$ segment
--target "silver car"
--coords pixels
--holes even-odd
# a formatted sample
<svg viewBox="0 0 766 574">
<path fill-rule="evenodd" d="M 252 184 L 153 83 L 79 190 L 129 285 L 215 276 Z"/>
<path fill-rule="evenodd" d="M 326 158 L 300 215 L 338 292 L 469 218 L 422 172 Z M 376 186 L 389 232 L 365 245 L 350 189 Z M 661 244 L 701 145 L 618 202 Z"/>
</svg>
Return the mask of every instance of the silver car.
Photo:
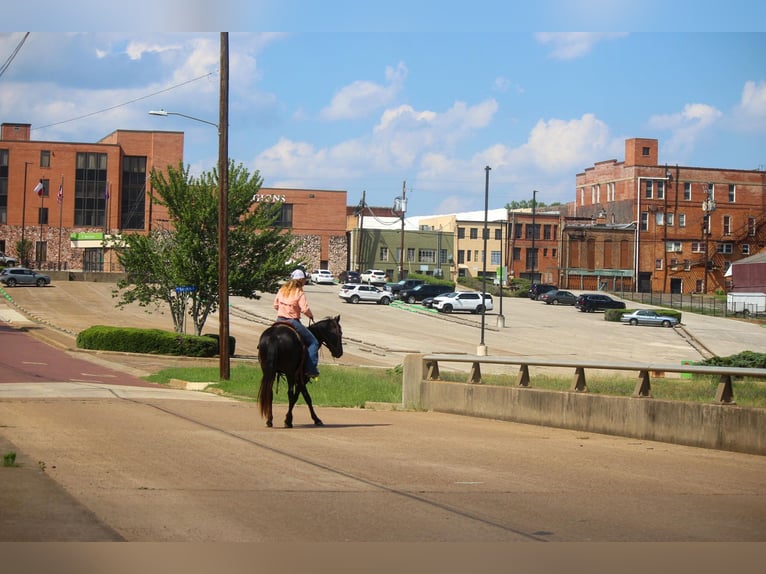
<svg viewBox="0 0 766 574">
<path fill-rule="evenodd" d="M 6 268 L 0 273 L 0 282 L 9 287 L 13 287 L 17 285 L 34 285 L 41 287 L 51 284 L 50 276 L 22 267 L 12 267 Z"/>
<path fill-rule="evenodd" d="M 631 325 L 644 325 L 668 327 L 673 327 L 680 323 L 677 317 L 660 314 L 653 310 L 647 309 L 639 309 L 629 313 L 623 314 L 620 320 L 624 323 Z"/>
</svg>

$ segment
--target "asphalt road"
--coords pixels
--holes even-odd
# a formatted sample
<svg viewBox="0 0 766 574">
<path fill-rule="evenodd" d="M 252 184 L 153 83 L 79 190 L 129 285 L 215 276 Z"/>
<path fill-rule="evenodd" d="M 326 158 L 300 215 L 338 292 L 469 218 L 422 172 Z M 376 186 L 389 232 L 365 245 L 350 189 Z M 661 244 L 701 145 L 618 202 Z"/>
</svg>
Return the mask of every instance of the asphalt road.
<svg viewBox="0 0 766 574">
<path fill-rule="evenodd" d="M 295 429 L 265 428 L 254 404 L 230 400 L 211 394 L 113 383 L 106 377 L 111 370 L 133 376 L 156 367 L 161 358 L 146 358 L 142 364 L 127 356 L 72 351 L 72 334 L 95 323 L 169 327 L 167 318 L 138 310 L 114 311 L 109 285 L 72 283 L 43 289 L 30 288 L 10 291 L 16 306 L 0 304 L 0 318 L 12 327 L 28 326 L 29 333 L 10 333 L 41 344 L 30 372 L 53 368 L 51 379 L 26 382 L 28 374 L 2 378 L 0 386 L 0 451 L 17 453 L 18 467 L 0 467 L 0 541 L 275 542 L 507 543 L 516 542 L 766 542 L 766 458 L 587 433 L 433 413 L 390 410 L 321 408 L 326 427 L 314 427 L 298 406 Z M 490 354 L 602 357 L 675 361 L 699 358 L 698 351 L 675 330 L 608 325 L 602 317 L 520 299 L 504 301 L 507 328 L 484 324 Z M 480 317 L 425 316 L 406 309 L 343 304 L 332 287 L 309 286 L 309 297 L 317 315 L 341 314 L 347 344 L 343 364 L 397 365 L 406 352 L 475 352 L 481 331 Z M 253 352 L 257 337 L 272 315 L 269 300 L 250 302 L 233 300 L 231 328 L 244 361 Z M 718 349 L 759 345 L 762 328 L 735 321 L 712 329 L 688 316 L 689 329 Z M 7 369 L 29 361 L 20 353 L 3 351 L 2 365 Z M 101 369 L 99 381 L 77 379 L 94 364 Z M 282 420 L 284 407 L 276 406 L 275 420 Z M 69 360 L 82 362 L 70 372 Z"/>
</svg>

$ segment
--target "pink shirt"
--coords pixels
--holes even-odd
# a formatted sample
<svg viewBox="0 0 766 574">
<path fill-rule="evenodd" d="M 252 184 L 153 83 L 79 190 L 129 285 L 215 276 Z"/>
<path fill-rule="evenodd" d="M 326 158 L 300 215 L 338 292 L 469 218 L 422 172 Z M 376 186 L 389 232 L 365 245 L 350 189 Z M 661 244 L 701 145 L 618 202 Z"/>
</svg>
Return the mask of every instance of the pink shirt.
<svg viewBox="0 0 766 574">
<path fill-rule="evenodd" d="M 295 319 L 301 319 L 301 312 L 309 318 L 313 318 L 313 314 L 306 300 L 305 293 L 296 291 L 289 297 L 284 295 L 281 290 L 276 295 L 273 306 L 277 311 L 277 316 L 280 317 Z"/>
</svg>

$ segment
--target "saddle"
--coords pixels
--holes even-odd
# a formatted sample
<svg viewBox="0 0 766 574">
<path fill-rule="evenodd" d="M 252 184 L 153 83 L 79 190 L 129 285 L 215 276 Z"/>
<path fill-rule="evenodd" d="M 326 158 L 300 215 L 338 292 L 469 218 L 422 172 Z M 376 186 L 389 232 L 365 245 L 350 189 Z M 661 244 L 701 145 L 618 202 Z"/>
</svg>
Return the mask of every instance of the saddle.
<svg viewBox="0 0 766 574">
<path fill-rule="evenodd" d="M 284 321 L 277 321 L 272 324 L 272 327 L 279 327 L 288 329 L 294 333 L 302 348 L 302 361 L 300 366 L 302 371 L 307 363 L 308 365 L 308 347 L 304 339 L 301 334 L 291 323 Z"/>
</svg>

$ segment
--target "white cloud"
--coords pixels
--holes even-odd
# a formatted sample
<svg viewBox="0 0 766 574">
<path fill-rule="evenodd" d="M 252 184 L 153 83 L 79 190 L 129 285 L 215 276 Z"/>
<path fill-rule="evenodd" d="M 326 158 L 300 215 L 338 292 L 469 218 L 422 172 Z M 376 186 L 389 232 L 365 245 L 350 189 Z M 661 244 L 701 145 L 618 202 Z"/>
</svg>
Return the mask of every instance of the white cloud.
<svg viewBox="0 0 766 574">
<path fill-rule="evenodd" d="M 585 55 L 591 51 L 596 44 L 602 41 L 625 37 L 627 33 L 605 33 L 583 32 L 568 32 L 564 33 L 536 33 L 535 38 L 542 44 L 552 46 L 551 58 L 565 60 L 578 58 Z"/>
<path fill-rule="evenodd" d="M 150 44 L 142 42 L 130 42 L 126 48 L 125 52 L 131 60 L 139 60 L 147 53 L 161 53 L 169 51 L 175 51 L 181 49 L 181 46 L 177 44 L 168 45 L 154 44 Z"/>
<path fill-rule="evenodd" d="M 652 116 L 649 121 L 649 127 L 654 129 L 671 131 L 671 137 L 664 142 L 664 147 L 669 153 L 681 156 L 687 155 L 705 131 L 709 130 L 724 114 L 710 105 L 699 103 L 691 103 L 684 106 L 683 110 L 674 114 L 658 115 Z"/>
<path fill-rule="evenodd" d="M 761 81 L 757 83 L 753 81 L 749 81 L 744 84 L 740 102 L 733 112 L 735 127 L 743 131 L 757 131 L 766 129 L 766 81 Z"/>
<path fill-rule="evenodd" d="M 400 91 L 407 76 L 407 68 L 402 62 L 395 68 L 389 67 L 385 70 L 387 83 L 383 85 L 367 81 L 356 81 L 351 84 L 340 89 L 334 96 L 330 104 L 321 111 L 322 118 L 329 120 L 352 119 L 364 117 L 377 110 L 391 103 Z"/>
</svg>

